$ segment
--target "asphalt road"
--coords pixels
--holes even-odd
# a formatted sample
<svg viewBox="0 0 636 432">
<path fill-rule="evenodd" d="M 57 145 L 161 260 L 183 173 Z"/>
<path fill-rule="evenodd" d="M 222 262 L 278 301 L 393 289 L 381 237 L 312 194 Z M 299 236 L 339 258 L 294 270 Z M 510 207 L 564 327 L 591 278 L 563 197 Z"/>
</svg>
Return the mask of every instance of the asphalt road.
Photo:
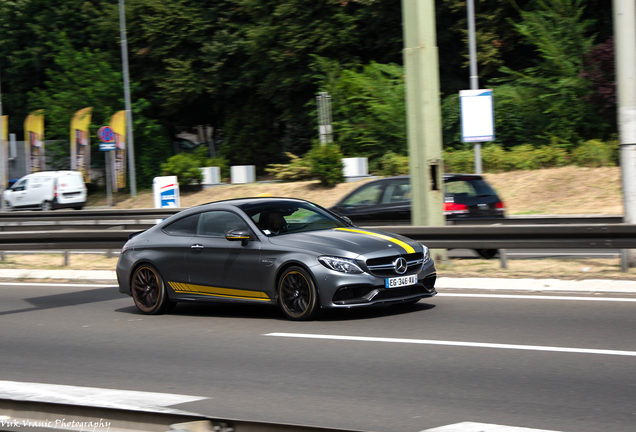
<svg viewBox="0 0 636 432">
<path fill-rule="evenodd" d="M 418 431 L 466 421 L 559 431 L 594 432 L 632 431 L 636 422 L 636 301 L 596 296 L 584 300 L 475 297 L 443 294 L 413 306 L 328 312 L 315 322 L 299 323 L 286 321 L 275 308 L 216 305 L 179 305 L 170 315 L 151 317 L 138 314 L 130 298 L 120 295 L 115 287 L 0 285 L 0 380 L 180 394 L 206 398 L 174 407 L 214 417 L 290 423 L 371 431 Z"/>
</svg>

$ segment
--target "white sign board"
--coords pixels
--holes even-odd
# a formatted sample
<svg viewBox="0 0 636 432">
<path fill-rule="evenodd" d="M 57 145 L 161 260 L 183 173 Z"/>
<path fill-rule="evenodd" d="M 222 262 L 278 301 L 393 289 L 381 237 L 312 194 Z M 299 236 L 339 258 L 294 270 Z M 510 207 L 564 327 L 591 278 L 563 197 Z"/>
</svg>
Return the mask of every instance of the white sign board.
<svg viewBox="0 0 636 432">
<path fill-rule="evenodd" d="M 155 177 L 153 180 L 153 191 L 155 208 L 176 208 L 180 207 L 179 192 L 179 186 L 177 176 L 165 176 L 161 177 Z"/>
<path fill-rule="evenodd" d="M 482 90 L 464 90 L 460 91 L 460 100 L 462 135 L 462 142 L 482 142 L 494 140 L 494 115 L 493 92 L 490 88 Z"/>
</svg>

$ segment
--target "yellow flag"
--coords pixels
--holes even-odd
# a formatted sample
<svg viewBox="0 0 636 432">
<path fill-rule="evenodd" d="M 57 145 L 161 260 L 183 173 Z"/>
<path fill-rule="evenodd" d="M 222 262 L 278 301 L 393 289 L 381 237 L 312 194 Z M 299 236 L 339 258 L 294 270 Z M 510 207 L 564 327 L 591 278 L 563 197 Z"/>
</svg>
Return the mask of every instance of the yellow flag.
<svg viewBox="0 0 636 432">
<path fill-rule="evenodd" d="M 25 154 L 28 161 L 28 166 L 30 173 L 40 172 L 46 170 L 44 140 L 44 117 L 43 110 L 39 110 L 30 114 L 26 117 L 24 125 L 25 139 Z"/>
<path fill-rule="evenodd" d="M 0 143 L 0 151 L 2 151 L 2 157 L 3 165 L 0 170 L 3 174 L 0 180 L 3 182 L 4 188 L 8 187 L 9 174 L 8 171 L 8 161 L 9 153 L 8 149 L 9 145 L 8 140 L 8 115 L 2 115 L 2 135 Z"/>
<path fill-rule="evenodd" d="M 90 172 L 90 157 L 91 156 L 89 126 L 91 121 L 92 111 L 93 107 L 87 107 L 76 112 L 71 121 L 70 136 L 71 134 L 71 169 L 76 170 L 82 173 L 85 183 L 91 183 Z"/>
<path fill-rule="evenodd" d="M 123 110 L 117 112 L 111 117 L 110 126 L 113 130 L 115 134 L 116 148 L 114 152 L 115 174 L 115 185 L 114 189 L 116 190 L 125 188 L 126 184 L 126 120 L 125 111 Z"/>
</svg>

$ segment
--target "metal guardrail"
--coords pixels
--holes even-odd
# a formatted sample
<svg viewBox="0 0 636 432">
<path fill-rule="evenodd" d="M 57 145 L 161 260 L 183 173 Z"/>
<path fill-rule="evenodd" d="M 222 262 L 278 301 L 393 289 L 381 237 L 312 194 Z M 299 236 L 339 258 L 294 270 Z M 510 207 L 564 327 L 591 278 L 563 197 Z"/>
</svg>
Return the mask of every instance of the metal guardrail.
<svg viewBox="0 0 636 432">
<path fill-rule="evenodd" d="M 86 210 L 77 211 L 75 210 L 59 210 L 46 212 L 38 211 L 0 212 L 0 223 L 17 223 L 51 221 L 56 222 L 83 222 L 90 221 L 137 220 L 164 219 L 186 208 L 176 208 L 172 209 L 162 208 L 157 209 L 108 209 Z"/>
<path fill-rule="evenodd" d="M 472 249 L 505 249 L 596 248 L 629 249 L 636 248 L 636 225 L 628 224 L 593 224 L 589 225 L 501 225 L 422 227 L 404 226 L 382 227 L 383 230 L 408 237 L 422 242 L 431 248 L 455 249 L 459 248 Z"/>
<path fill-rule="evenodd" d="M 111 221 L 115 220 L 124 221 L 134 221 L 158 219 L 164 219 L 186 208 L 169 209 L 165 208 L 155 209 L 112 209 L 78 210 L 58 210 L 49 212 L 37 211 L 0 212 L 0 225 L 11 223 L 31 223 L 48 221 L 59 223 L 64 222 Z M 482 225 L 499 224 L 510 225 L 563 224 L 615 224 L 623 222 L 623 215 L 526 215 L 516 216 L 493 219 L 470 219 L 449 221 L 449 225 Z"/>
<path fill-rule="evenodd" d="M 594 225 L 514 225 L 418 227 L 414 226 L 383 226 L 379 228 L 385 231 L 403 235 L 426 244 L 429 248 L 452 249 L 460 248 L 475 249 L 597 248 L 636 249 L 636 225 L 628 224 Z M 86 250 L 120 249 L 127 240 L 129 235 L 139 231 L 138 229 L 112 229 L 96 230 L 87 230 L 9 231 L 0 232 L 0 249 L 7 251 L 12 250 L 35 250 L 39 249 Z"/>
</svg>

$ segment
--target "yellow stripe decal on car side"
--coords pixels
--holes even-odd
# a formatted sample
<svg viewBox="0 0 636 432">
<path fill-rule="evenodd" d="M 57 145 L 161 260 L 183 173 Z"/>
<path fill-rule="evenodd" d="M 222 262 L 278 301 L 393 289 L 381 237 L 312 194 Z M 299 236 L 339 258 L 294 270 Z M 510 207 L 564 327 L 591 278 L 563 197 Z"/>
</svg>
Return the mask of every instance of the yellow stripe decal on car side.
<svg viewBox="0 0 636 432">
<path fill-rule="evenodd" d="M 407 253 L 414 253 L 415 251 L 411 246 L 406 243 L 402 241 L 382 234 L 376 233 L 360 230 L 345 228 L 336 228 L 336 230 L 351 232 L 360 233 L 378 237 L 382 239 L 390 241 L 396 244 L 405 249 Z"/>
<path fill-rule="evenodd" d="M 257 291 L 252 291 L 223 288 L 172 282 L 168 282 L 168 283 L 176 293 L 188 293 L 213 296 L 227 298 L 245 299 L 250 300 L 270 301 L 270 300 L 265 293 Z"/>
</svg>

